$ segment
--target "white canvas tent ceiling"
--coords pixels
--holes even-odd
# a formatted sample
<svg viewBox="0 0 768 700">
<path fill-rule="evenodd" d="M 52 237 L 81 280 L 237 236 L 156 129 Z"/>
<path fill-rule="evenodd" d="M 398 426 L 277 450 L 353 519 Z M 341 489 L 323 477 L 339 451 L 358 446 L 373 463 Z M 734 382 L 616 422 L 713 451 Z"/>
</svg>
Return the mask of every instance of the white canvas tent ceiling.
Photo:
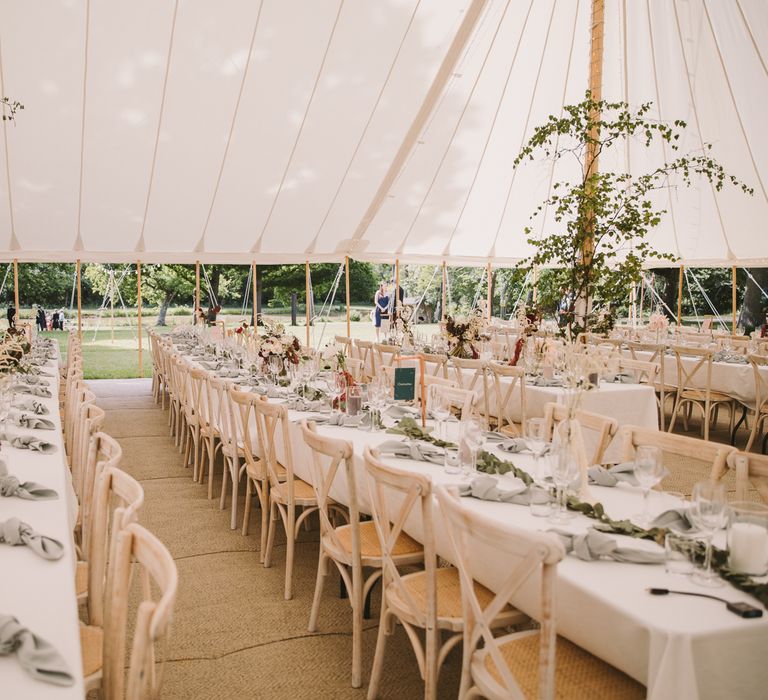
<svg viewBox="0 0 768 700">
<path fill-rule="evenodd" d="M 0 259 L 75 260 L 259 263 L 340 260 L 346 254 L 362 260 L 513 264 L 529 251 L 522 232 L 535 205 L 544 199 L 553 181 L 573 175 L 572 164 L 539 162 L 512 170 L 512 160 L 535 126 L 583 96 L 587 86 L 591 2 L 582 0 L 134 0 L 0 0 L 0 93 L 26 104 L 15 125 L 5 122 L 0 157 Z M 606 0 L 604 98 L 654 103 L 654 117 L 687 120 L 686 151 L 711 141 L 714 155 L 733 173 L 756 189 L 751 199 L 730 188 L 716 194 L 709 185 L 670 192 L 663 203 L 671 212 L 653 237 L 657 248 L 677 254 L 685 264 L 768 264 L 768 129 L 768 7 L 764 0 Z M 664 153 L 632 147 L 604 166 L 644 170 Z"/>
</svg>

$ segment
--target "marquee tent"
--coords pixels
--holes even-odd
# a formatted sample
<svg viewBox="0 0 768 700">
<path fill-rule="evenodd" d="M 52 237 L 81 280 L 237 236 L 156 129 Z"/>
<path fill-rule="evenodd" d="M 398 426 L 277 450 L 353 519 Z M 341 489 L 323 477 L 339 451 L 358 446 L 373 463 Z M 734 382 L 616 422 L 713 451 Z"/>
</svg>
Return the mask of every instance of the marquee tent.
<svg viewBox="0 0 768 700">
<path fill-rule="evenodd" d="M 583 96 L 588 84 L 591 1 L 579 0 L 134 0 L 125 3 L 102 0 L 1 0 L 0 5 L 0 93 L 26 104 L 14 123 L 3 122 L 0 163 L 0 259 L 265 263 L 342 260 L 346 254 L 361 260 L 511 265 L 529 251 L 522 232 L 535 205 L 545 198 L 553 182 L 574 175 L 573 163 L 538 161 L 513 170 L 512 160 L 535 126 Z M 708 184 L 664 194 L 662 204 L 671 212 L 654 236 L 656 248 L 678 254 L 683 265 L 768 265 L 768 131 L 768 5 L 762 0 L 606 0 L 603 98 L 653 103 L 657 118 L 689 122 L 683 150 L 697 150 L 707 141 L 726 169 L 755 188 L 753 198 L 728 187 L 717 194 Z M 603 167 L 644 171 L 666 154 L 632 145 Z"/>
</svg>

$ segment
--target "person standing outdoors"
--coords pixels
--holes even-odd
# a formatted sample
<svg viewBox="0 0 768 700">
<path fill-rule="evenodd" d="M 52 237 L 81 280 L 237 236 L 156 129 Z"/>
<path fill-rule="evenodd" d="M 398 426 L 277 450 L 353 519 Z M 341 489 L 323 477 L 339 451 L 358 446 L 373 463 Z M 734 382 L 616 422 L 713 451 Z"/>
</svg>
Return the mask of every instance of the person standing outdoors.
<svg viewBox="0 0 768 700">
<path fill-rule="evenodd" d="M 16 318 L 16 309 L 12 301 L 9 305 L 7 312 L 7 317 L 9 328 L 15 328 Z"/>
<path fill-rule="evenodd" d="M 382 324 L 382 321 L 386 321 L 388 327 L 389 317 L 389 297 L 384 282 L 381 282 L 379 288 L 376 293 L 374 298 L 375 308 L 375 328 L 377 341 L 380 341 L 380 332 Z"/>
</svg>

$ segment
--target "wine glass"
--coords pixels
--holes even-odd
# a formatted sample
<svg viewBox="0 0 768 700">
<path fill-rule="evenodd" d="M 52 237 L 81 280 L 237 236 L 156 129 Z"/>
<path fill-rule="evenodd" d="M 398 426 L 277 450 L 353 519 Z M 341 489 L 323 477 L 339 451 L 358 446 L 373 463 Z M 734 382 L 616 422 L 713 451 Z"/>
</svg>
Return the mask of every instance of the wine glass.
<svg viewBox="0 0 768 700">
<path fill-rule="evenodd" d="M 725 484 L 714 481 L 704 481 L 695 483 L 692 494 L 692 504 L 689 510 L 692 521 L 703 533 L 706 539 L 705 559 L 703 569 L 697 570 L 692 574 L 692 580 L 701 585 L 711 587 L 716 587 L 722 585 L 722 581 L 712 569 L 712 540 L 715 533 L 725 526 L 727 517 L 726 493 Z"/>
<path fill-rule="evenodd" d="M 567 488 L 579 474 L 579 469 L 575 453 L 564 444 L 553 444 L 551 448 L 555 450 L 552 461 L 552 475 L 556 488 L 556 499 L 557 507 L 547 520 L 553 523 L 565 523 L 575 515 L 567 511 Z"/>
<path fill-rule="evenodd" d="M 461 441 L 466 449 L 468 450 L 471 456 L 471 464 L 470 471 L 473 472 L 476 470 L 477 457 L 478 453 L 482 448 L 485 442 L 485 437 L 482 424 L 476 417 L 473 417 L 461 422 L 460 428 L 461 432 Z"/>
<path fill-rule="evenodd" d="M 443 390 L 444 387 L 438 384 L 433 384 L 428 387 L 428 406 L 431 413 L 437 422 L 437 432 L 440 439 L 445 440 L 445 422 L 450 416 L 450 402 L 447 395 Z"/>
<path fill-rule="evenodd" d="M 341 372 L 334 373 L 333 384 L 333 395 L 336 403 L 339 410 L 341 410 L 341 399 L 346 393 L 348 388 L 347 384 L 348 384 L 346 375 Z"/>
<path fill-rule="evenodd" d="M 278 377 L 280 373 L 283 369 L 283 362 L 281 358 L 275 355 L 270 355 L 268 362 L 268 367 L 274 384 L 276 388 L 278 384 Z"/>
<path fill-rule="evenodd" d="M 634 473 L 642 489 L 643 499 L 643 506 L 642 513 L 633 517 L 639 526 L 646 527 L 650 524 L 650 516 L 648 508 L 648 502 L 650 489 L 662 480 L 663 468 L 660 448 L 650 445 L 638 445 L 636 449 Z"/>
<path fill-rule="evenodd" d="M 534 454 L 534 469 L 536 478 L 540 478 L 540 458 L 546 450 L 546 445 L 545 432 L 546 424 L 544 418 L 531 418 L 526 421 L 526 443 L 528 448 Z"/>
</svg>

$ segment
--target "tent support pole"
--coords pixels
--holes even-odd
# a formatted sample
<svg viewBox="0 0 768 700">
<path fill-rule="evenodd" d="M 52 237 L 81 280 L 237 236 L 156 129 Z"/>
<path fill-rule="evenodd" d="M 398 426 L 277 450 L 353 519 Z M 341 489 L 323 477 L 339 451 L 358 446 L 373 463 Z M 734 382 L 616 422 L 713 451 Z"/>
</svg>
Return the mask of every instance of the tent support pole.
<svg viewBox="0 0 768 700">
<path fill-rule="evenodd" d="M 737 320 L 737 269 L 735 265 L 732 268 L 732 334 L 736 336 Z"/>
<path fill-rule="evenodd" d="M 252 301 L 253 311 L 253 324 L 255 330 L 258 325 L 257 308 L 257 268 L 255 260 L 252 263 L 252 291 L 253 297 Z"/>
<path fill-rule="evenodd" d="M 677 318 L 677 324 L 679 328 L 681 326 L 682 310 L 683 277 L 684 271 L 684 267 L 681 265 L 679 269 L 678 288 Z"/>
<path fill-rule="evenodd" d="M 195 264 L 195 318 L 194 323 L 195 325 L 199 322 L 200 308 L 200 262 L 198 259 Z"/>
<path fill-rule="evenodd" d="M 537 267 L 533 267 L 533 278 L 532 282 L 533 290 L 532 295 L 533 305 L 537 304 L 538 300 L 538 290 L 539 272 Z"/>
<path fill-rule="evenodd" d="M 400 276 L 399 259 L 395 259 L 395 283 L 394 296 L 395 298 L 393 307 L 394 309 L 394 318 L 396 319 L 398 314 L 400 302 L 399 296 L 400 284 Z"/>
<path fill-rule="evenodd" d="M 81 302 L 82 298 L 81 289 L 81 263 L 80 259 L 77 259 L 76 264 L 76 273 L 77 295 L 77 326 L 79 339 L 82 340 L 82 307 Z"/>
<path fill-rule="evenodd" d="M 487 318 L 490 323 L 492 316 L 492 307 L 493 285 L 493 275 L 492 266 L 490 262 L 487 265 Z"/>
<path fill-rule="evenodd" d="M 18 271 L 18 259 L 14 258 L 13 262 L 14 280 L 14 302 L 16 311 L 15 322 L 19 320 L 20 316 L 19 301 L 19 294 Z"/>
<path fill-rule="evenodd" d="M 347 337 L 351 337 L 351 320 L 350 297 L 350 263 L 349 256 L 345 256 L 345 277 L 346 317 Z"/>
<path fill-rule="evenodd" d="M 306 310 L 306 346 L 310 347 L 310 269 L 308 259 L 305 264 L 305 280 Z"/>
<path fill-rule="evenodd" d="M 137 260 L 137 308 L 138 316 L 137 320 L 138 330 L 138 356 L 139 376 L 143 378 L 143 351 L 142 328 L 142 291 L 141 268 L 141 262 Z"/>
<path fill-rule="evenodd" d="M 442 291 L 441 314 L 441 323 L 445 322 L 446 311 L 447 289 L 447 272 L 446 261 L 444 260 L 442 264 Z"/>
</svg>

